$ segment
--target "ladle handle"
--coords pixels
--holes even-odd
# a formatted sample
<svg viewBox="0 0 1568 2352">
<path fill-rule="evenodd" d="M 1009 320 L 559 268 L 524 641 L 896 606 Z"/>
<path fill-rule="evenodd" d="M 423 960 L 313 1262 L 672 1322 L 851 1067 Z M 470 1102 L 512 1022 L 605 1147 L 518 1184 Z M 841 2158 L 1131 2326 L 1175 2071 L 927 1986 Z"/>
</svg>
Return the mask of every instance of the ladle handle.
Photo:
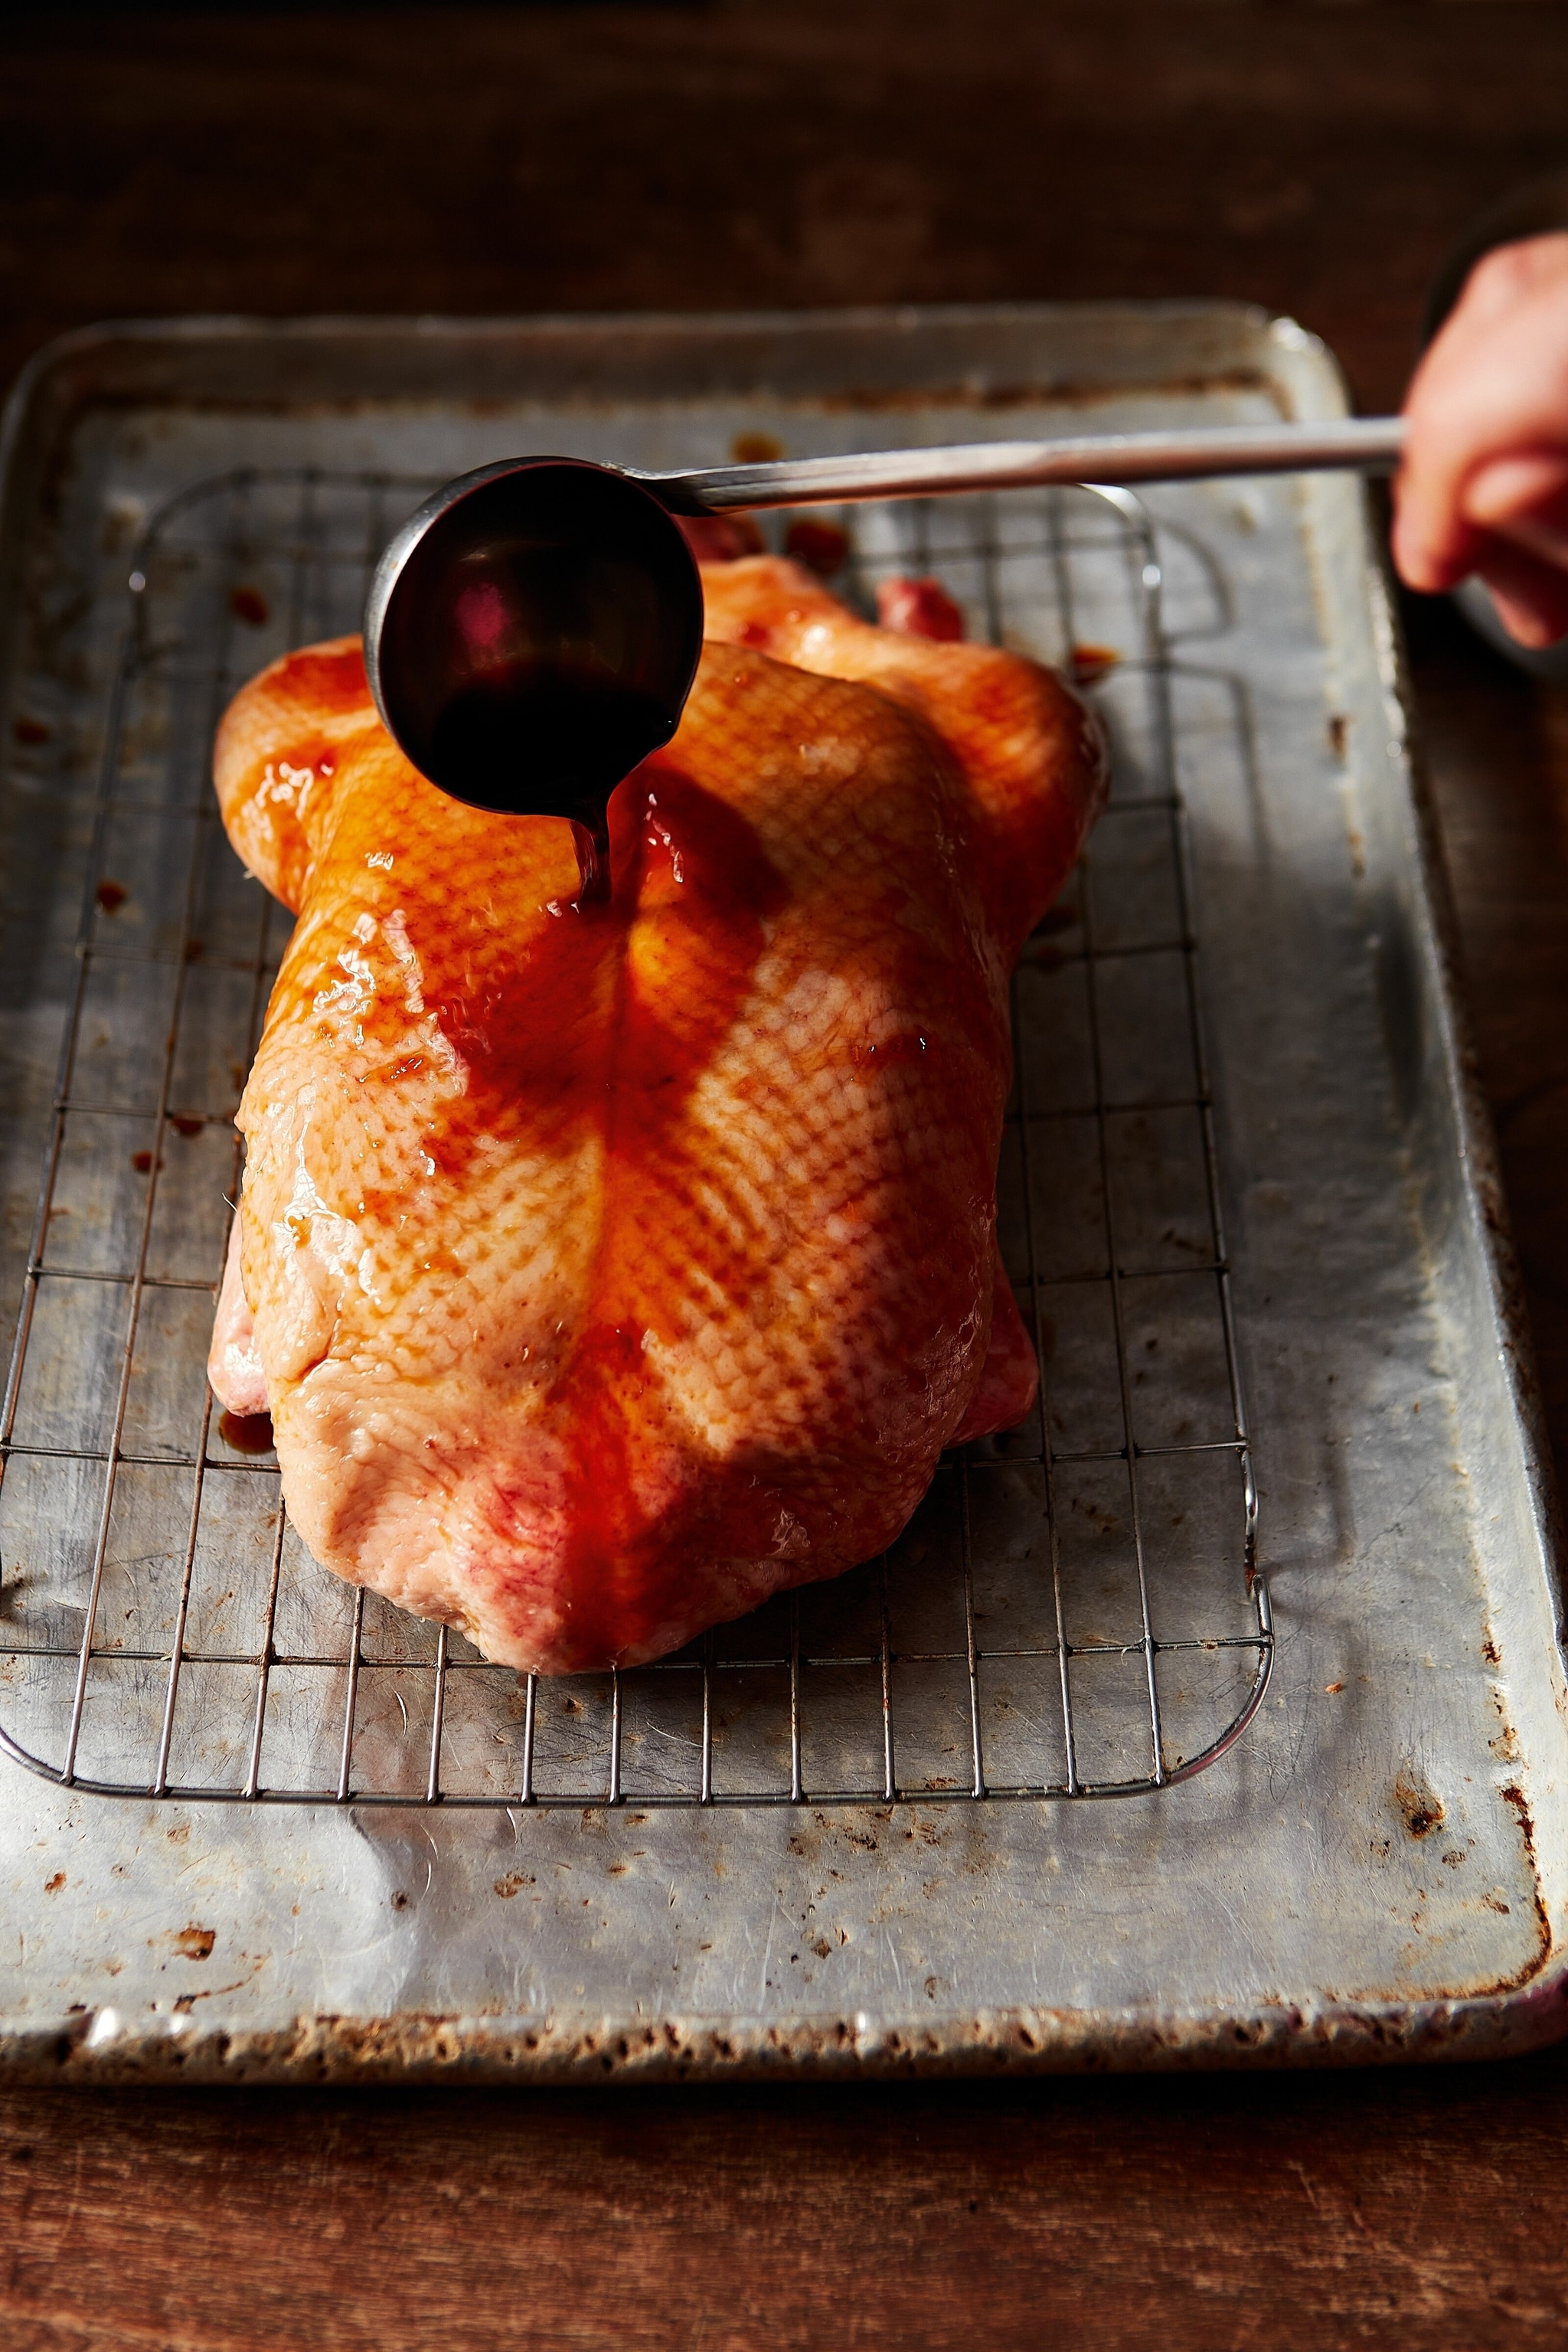
<svg viewBox="0 0 1568 2352">
<path fill-rule="evenodd" d="M 667 474 L 639 474 L 675 512 L 693 514 L 1016 488 L 1051 484 L 1128 485 L 1141 482 L 1334 469 L 1374 473 L 1396 467 L 1404 445 L 1405 420 L 1396 416 L 1089 436 L 784 460 Z"/>
</svg>

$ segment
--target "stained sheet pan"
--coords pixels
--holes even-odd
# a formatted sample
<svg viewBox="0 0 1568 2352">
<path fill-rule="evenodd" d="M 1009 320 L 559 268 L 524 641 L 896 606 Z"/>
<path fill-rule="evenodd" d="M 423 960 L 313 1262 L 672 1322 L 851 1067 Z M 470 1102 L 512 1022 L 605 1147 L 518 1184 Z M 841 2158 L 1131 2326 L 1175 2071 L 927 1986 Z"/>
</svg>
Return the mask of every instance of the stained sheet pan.
<svg viewBox="0 0 1568 2352">
<path fill-rule="evenodd" d="M 346 625 L 364 557 L 424 482 L 529 446 L 669 466 L 776 442 L 797 453 L 891 442 L 1342 413 L 1332 361 L 1300 330 L 1237 306 L 1167 304 L 675 320 L 176 322 L 72 337 L 42 356 L 7 412 L 0 523 L 5 1024 L 0 1277 L 25 1326 L 9 1390 L 0 1520 L 0 1729 L 14 1753 L 0 1780 L 0 2060 L 14 2072 L 237 2080 L 458 2074 L 525 2079 L 1343 2060 L 1521 2049 L 1563 2030 L 1563 1674 L 1544 1476 L 1488 1141 L 1459 1055 L 1387 608 L 1359 485 L 1331 478 L 1171 488 L 1135 510 L 1067 499 L 890 511 L 865 521 L 847 583 L 864 598 L 885 570 L 936 570 L 986 630 L 1091 675 L 1119 747 L 1118 795 L 1083 876 L 1027 967 L 1004 1246 L 1048 1360 L 1041 1434 L 944 1467 L 919 1538 L 859 1581 L 681 1661 L 656 1689 L 519 1694 L 402 1625 L 354 1620 L 346 1654 L 316 1654 L 326 1580 L 288 1549 L 266 1463 L 239 1461 L 188 1396 L 231 1167 L 224 1054 L 281 945 L 228 869 L 189 862 L 216 694 L 287 639 Z M 962 1618 L 937 1625 L 943 1524 L 963 1527 Z M 348 1714 L 314 1711 L 310 1673 L 352 1684 Z M 1135 1545 L 1107 1478 L 1143 1496 Z M 114 1302 L 134 1293 L 145 1336 L 127 1343 Z M 1073 1222 L 1098 1202 L 1108 1263 Z M 1202 1002 L 1187 1046 L 1167 1018 Z"/>
</svg>

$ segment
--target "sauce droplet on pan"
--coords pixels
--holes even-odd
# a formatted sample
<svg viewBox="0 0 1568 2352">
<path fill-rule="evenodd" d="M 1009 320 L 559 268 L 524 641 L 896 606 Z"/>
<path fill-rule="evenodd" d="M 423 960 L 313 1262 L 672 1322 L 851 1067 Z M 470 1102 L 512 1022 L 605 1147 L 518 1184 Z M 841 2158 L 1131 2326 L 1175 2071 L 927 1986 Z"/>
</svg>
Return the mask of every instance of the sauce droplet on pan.
<svg viewBox="0 0 1568 2352">
<path fill-rule="evenodd" d="M 272 1451 L 274 1446 L 273 1428 L 269 1414 L 240 1415 L 225 1410 L 218 1423 L 219 1434 L 226 1445 L 236 1452 L 249 1455 L 259 1455 Z"/>
</svg>

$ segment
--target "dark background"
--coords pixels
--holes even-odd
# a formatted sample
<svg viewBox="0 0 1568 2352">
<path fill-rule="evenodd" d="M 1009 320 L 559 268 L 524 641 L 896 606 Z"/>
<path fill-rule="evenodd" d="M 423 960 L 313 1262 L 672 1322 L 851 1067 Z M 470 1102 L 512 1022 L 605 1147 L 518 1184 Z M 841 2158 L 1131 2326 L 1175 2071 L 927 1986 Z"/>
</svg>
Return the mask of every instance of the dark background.
<svg viewBox="0 0 1568 2352">
<path fill-rule="evenodd" d="M 724 0 L 707 7 L 0 12 L 0 380 L 52 334 L 99 317 L 189 310 L 465 312 L 1184 294 L 1241 296 L 1294 314 L 1335 345 L 1363 408 L 1398 402 L 1428 281 L 1469 216 L 1515 183 L 1568 163 L 1568 11 L 1555 5 L 1020 5 L 1020 0 Z M 232 2352 L 619 2346 L 736 2352 L 811 2346 L 1190 2347 L 1484 2347 L 1567 2343 L 1568 2065 L 1551 2056 L 1484 2070 L 612 2097 L 0 2095 L 0 2341 L 8 2352 Z M 1443 606 L 1407 603 L 1414 680 L 1465 939 L 1467 1003 L 1499 1129 L 1554 1444 L 1568 1453 L 1568 697 L 1531 684 L 1479 648 Z"/>
<path fill-rule="evenodd" d="M 1491 194 L 1568 156 L 1568 23 L 1556 5 L 1049 5 L 1046 0 L 717 0 L 710 6 L 133 13 L 55 6 L 14 13 L 0 31 L 0 372 L 70 323 L 146 310 L 508 311 L 1191 293 L 1237 295 L 1291 310 L 1341 350 L 1363 406 L 1395 402 L 1408 371 L 1423 290 L 1463 223 Z"/>
</svg>

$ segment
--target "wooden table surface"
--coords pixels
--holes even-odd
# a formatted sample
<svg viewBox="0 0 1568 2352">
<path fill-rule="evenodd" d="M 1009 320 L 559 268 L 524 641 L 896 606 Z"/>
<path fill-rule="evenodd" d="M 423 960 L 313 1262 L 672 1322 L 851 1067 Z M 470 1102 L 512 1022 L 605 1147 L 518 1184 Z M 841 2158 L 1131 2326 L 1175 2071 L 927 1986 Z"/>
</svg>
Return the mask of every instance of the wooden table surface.
<svg viewBox="0 0 1568 2352">
<path fill-rule="evenodd" d="M 1568 13 L 1552 5 L 1049 5 L 1021 0 L 721 0 L 715 6 L 361 13 L 8 14 L 0 26 L 0 379 L 52 333 L 98 316 L 202 310 L 459 312 L 1185 293 L 1241 295 L 1293 313 L 1333 342 L 1365 407 L 1398 401 L 1427 279 L 1471 213 L 1522 177 L 1568 162 Z M 1568 2161 L 1568 2057 L 1484 2070 L 619 2096 L 0 2095 L 0 2343 L 10 2352 L 188 2347 L 209 2352 L 608 2346 L 734 2352 L 814 2346 L 1284 2347 L 1483 2347 L 1568 2341 L 1562 2163 Z M 1533 686 L 1479 649 L 1442 606 L 1407 614 L 1420 713 L 1459 907 L 1470 1018 L 1498 1128 L 1556 1449 L 1568 1443 L 1568 696 Z"/>
</svg>

